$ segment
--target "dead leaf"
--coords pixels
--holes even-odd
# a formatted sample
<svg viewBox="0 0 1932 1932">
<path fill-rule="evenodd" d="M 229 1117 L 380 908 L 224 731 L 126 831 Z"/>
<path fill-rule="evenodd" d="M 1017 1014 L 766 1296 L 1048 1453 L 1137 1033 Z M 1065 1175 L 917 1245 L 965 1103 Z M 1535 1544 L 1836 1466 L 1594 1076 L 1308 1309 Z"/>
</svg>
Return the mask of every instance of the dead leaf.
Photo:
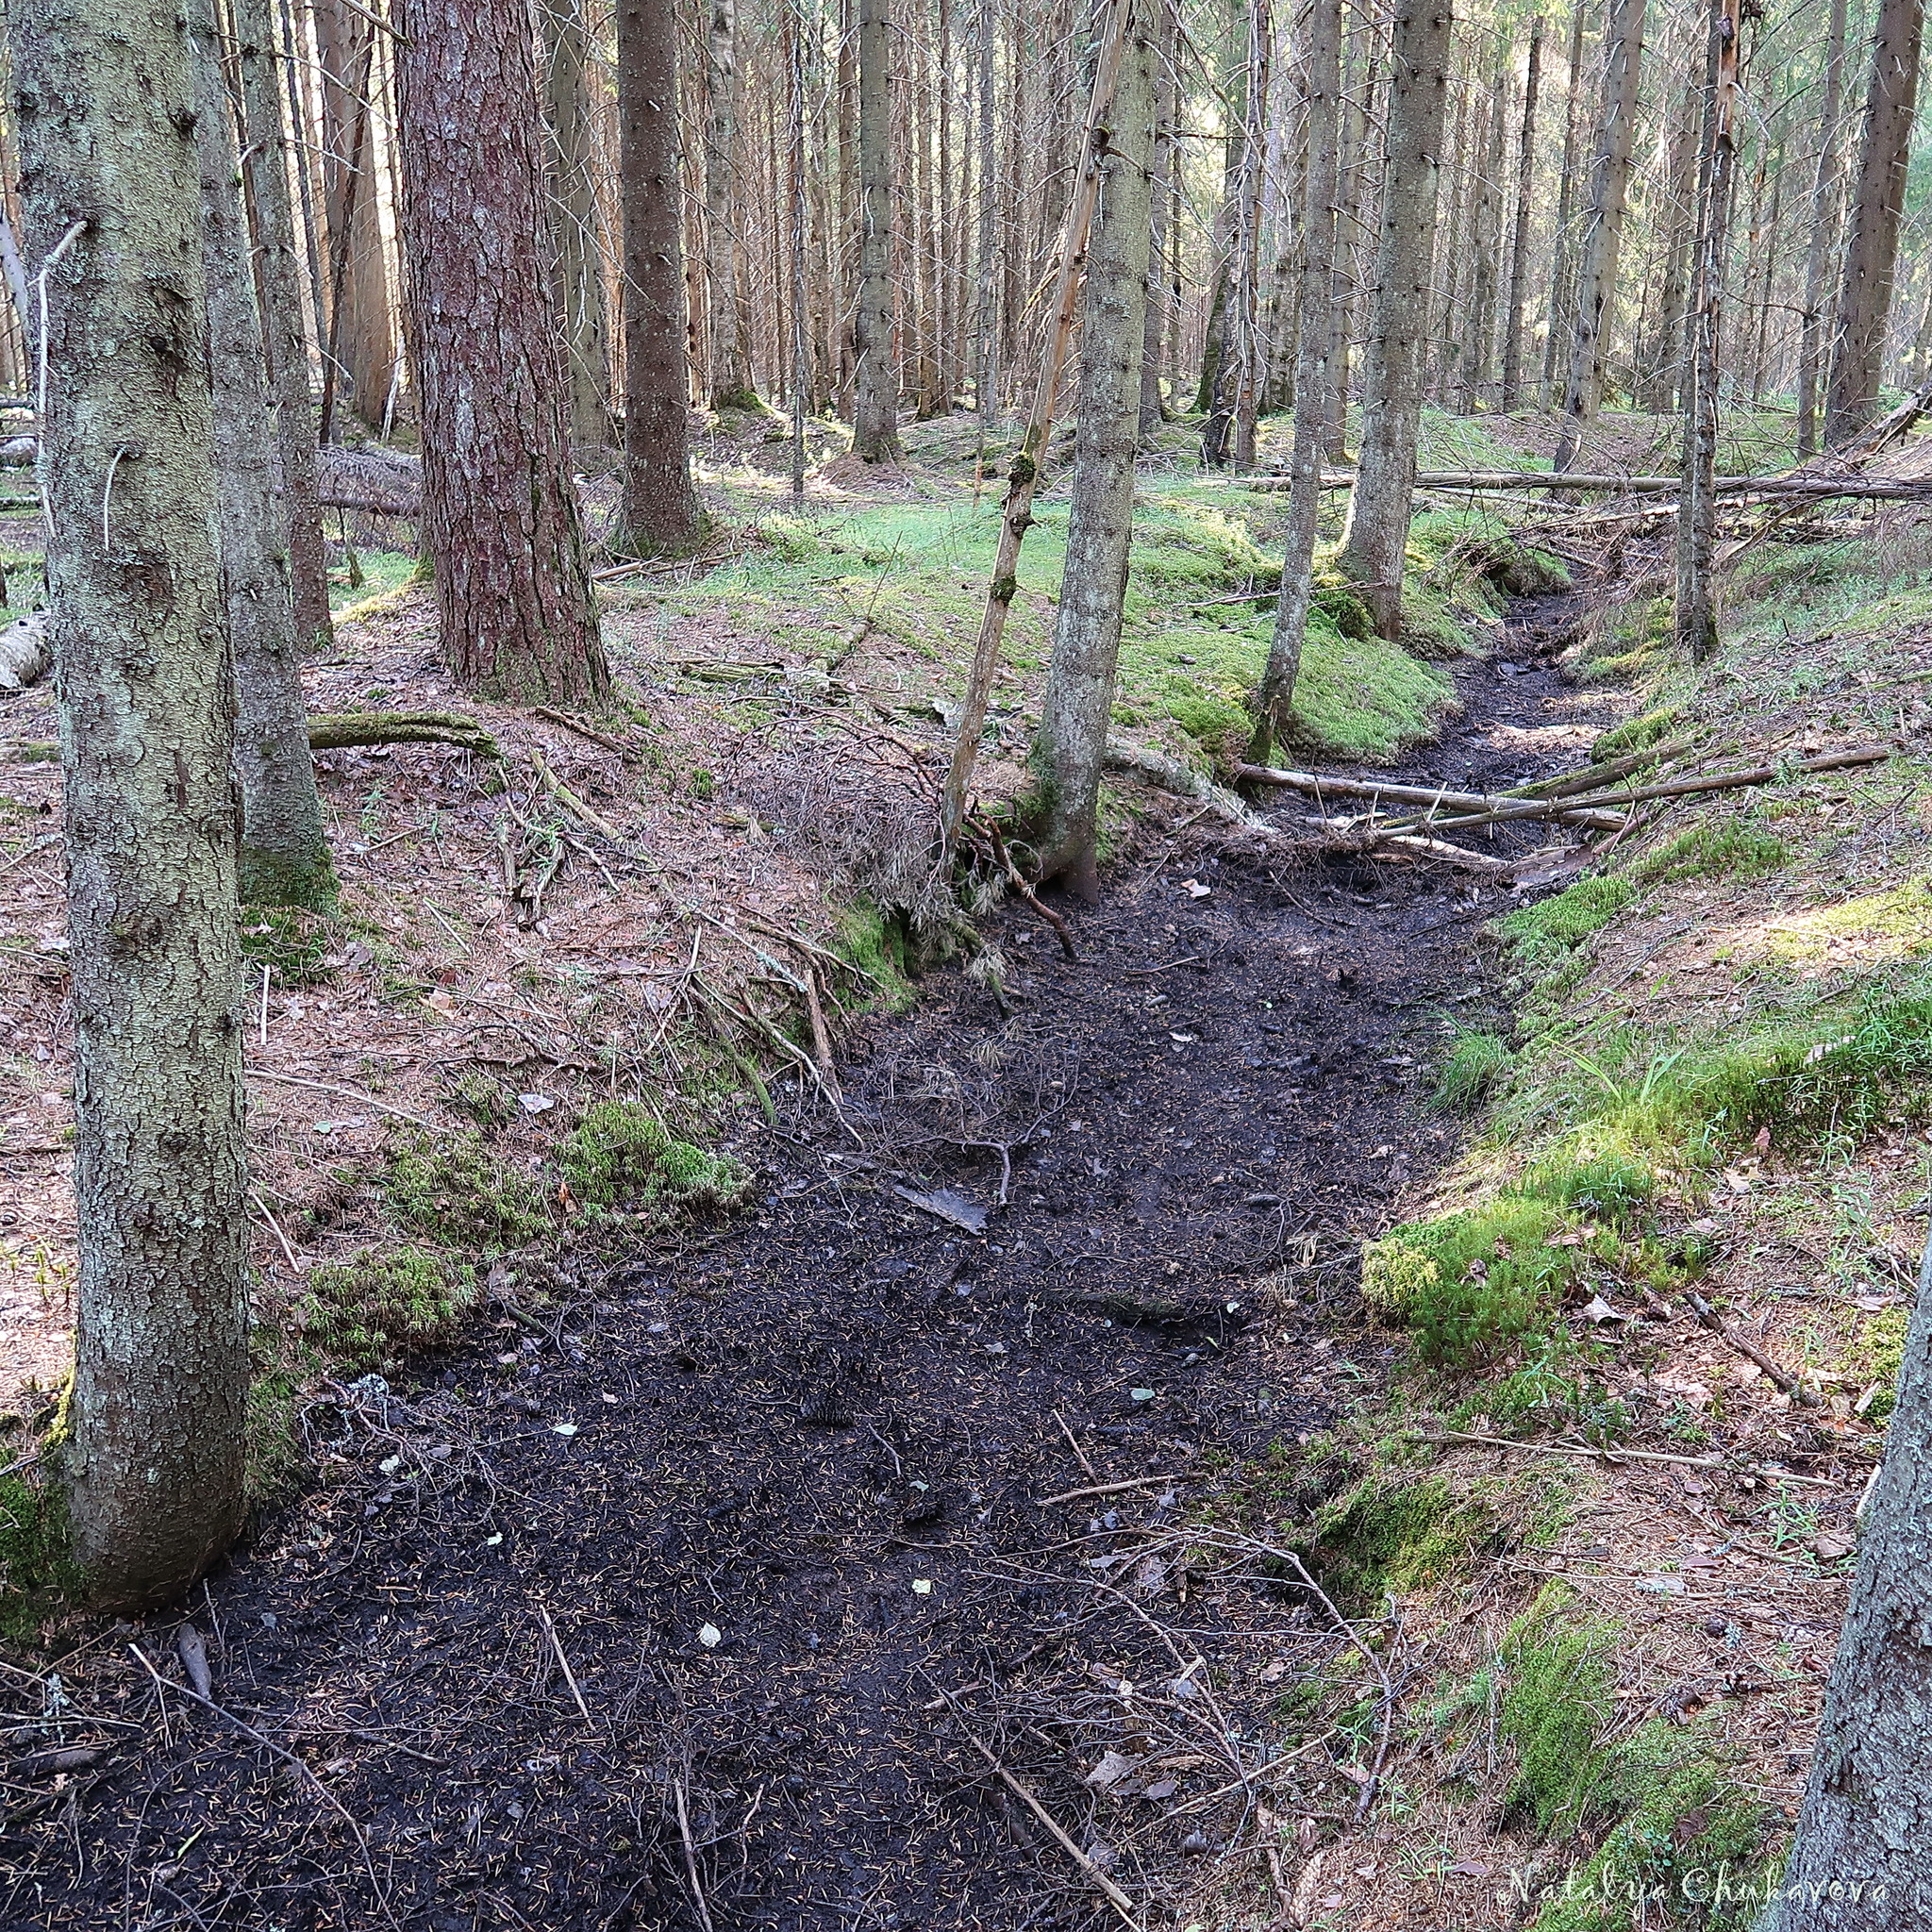
<svg viewBox="0 0 1932 1932">
<path fill-rule="evenodd" d="M 1492 1868 L 1488 1864 L 1474 1860 L 1461 1860 L 1448 1867 L 1451 1874 L 1474 1877 L 1484 1877 L 1490 1875 Z"/>
<path fill-rule="evenodd" d="M 988 1220 L 988 1210 L 953 1190 L 941 1189 L 922 1194 L 894 1183 L 893 1191 L 908 1203 L 925 1212 L 974 1235 L 984 1234 Z"/>
<path fill-rule="evenodd" d="M 1084 1776 L 1083 1783 L 1105 1792 L 1111 1792 L 1116 1786 L 1141 1769 L 1144 1760 L 1128 1757 L 1109 1749 L 1105 1751 L 1099 1762 Z"/>
<path fill-rule="evenodd" d="M 1628 1319 L 1598 1294 L 1583 1308 L 1582 1313 L 1585 1319 L 1595 1324 L 1615 1322 L 1620 1323 Z"/>
<path fill-rule="evenodd" d="M 1211 895 L 1212 889 L 1203 884 L 1197 878 L 1190 877 L 1180 881 L 1182 890 L 1186 891 L 1191 899 L 1198 901 Z"/>
<path fill-rule="evenodd" d="M 1163 1801 L 1175 1795 L 1178 1789 L 1177 1780 L 1168 1778 L 1145 1787 L 1139 1795 L 1149 1801 Z"/>
<path fill-rule="evenodd" d="M 1808 1546 L 1816 1557 L 1824 1561 L 1836 1560 L 1851 1554 L 1856 1544 L 1850 1537 L 1826 1531 L 1812 1539 Z"/>
</svg>

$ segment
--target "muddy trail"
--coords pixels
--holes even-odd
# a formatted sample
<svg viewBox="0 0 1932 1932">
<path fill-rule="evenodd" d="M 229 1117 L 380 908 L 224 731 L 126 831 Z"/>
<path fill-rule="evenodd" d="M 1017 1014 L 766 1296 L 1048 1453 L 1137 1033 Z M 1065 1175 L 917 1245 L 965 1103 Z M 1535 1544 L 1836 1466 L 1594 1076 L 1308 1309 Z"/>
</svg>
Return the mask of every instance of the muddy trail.
<svg viewBox="0 0 1932 1932">
<path fill-rule="evenodd" d="M 1273 1547 L 1299 1501 L 1287 1486 L 1243 1507 L 1220 1493 L 1238 1467 L 1317 1431 L 1387 1369 L 1355 1311 L 1350 1253 L 1453 1153 L 1454 1128 L 1425 1105 L 1446 1013 L 1479 1016 L 1489 1005 L 1473 934 L 1508 897 L 1436 867 L 1344 862 L 1285 873 L 1208 857 L 1179 830 L 1120 871 L 1100 908 L 1074 914 L 1077 965 L 1020 908 L 999 916 L 1010 1011 L 967 976 L 937 974 L 912 1015 L 864 1028 L 843 1062 L 844 1117 L 806 1107 L 744 1150 L 760 1175 L 750 1211 L 564 1274 L 540 1324 L 508 1318 L 407 1386 L 357 1385 L 306 1418 L 320 1474 L 178 1618 L 101 1631 L 48 1678 L 8 1677 L 17 1739 L 68 1752 L 58 1776 L 14 1786 L 0 1925 L 44 1928 L 630 1928 L 1066 1927 L 1110 1920 L 1102 1883 L 1119 1886 L 1145 1924 L 1221 1867 L 1267 1891 L 1277 1808 L 1350 1819 L 1374 1754 L 1346 1736 L 1274 1768 L 1280 1700 L 1347 1641 Z M 1500 661 L 1462 670 L 1465 716 L 1413 768 L 1466 786 L 1583 762 L 1580 702 L 1546 661 L 1567 612 L 1547 598 L 1518 608 Z"/>
</svg>

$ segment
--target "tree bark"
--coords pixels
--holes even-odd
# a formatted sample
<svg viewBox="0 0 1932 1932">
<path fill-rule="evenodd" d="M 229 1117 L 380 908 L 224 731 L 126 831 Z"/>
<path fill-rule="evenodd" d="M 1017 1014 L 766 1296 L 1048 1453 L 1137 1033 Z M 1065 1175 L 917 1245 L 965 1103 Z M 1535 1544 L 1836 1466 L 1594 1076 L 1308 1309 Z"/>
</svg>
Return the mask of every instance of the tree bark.
<svg viewBox="0 0 1932 1932">
<path fill-rule="evenodd" d="M 235 767 L 241 790 L 242 831 L 238 859 L 239 891 L 242 903 L 325 910 L 336 902 L 336 883 L 310 758 L 285 527 L 277 503 L 276 445 L 266 389 L 262 331 L 248 258 L 248 238 L 237 187 L 239 165 L 212 14 L 204 10 L 192 30 L 213 448 L 217 475 L 222 570 L 236 688 Z"/>
<path fill-rule="evenodd" d="M 156 0 L 17 0 L 8 16 L 30 255 L 46 277 L 48 388 L 40 458 L 49 513 L 48 571 L 61 719 L 76 1112 L 75 1190 L 79 1281 L 71 1440 L 63 1452 L 75 1551 L 99 1601 L 135 1610 L 178 1596 L 225 1547 L 241 1526 L 247 1384 L 244 1163 L 231 765 L 232 691 L 217 558 L 193 89 L 178 12 Z"/>
<path fill-rule="evenodd" d="M 1767 1932 L 1902 1932 L 1932 1922 L 1932 1864 L 1924 1856 L 1932 1814 L 1932 1246 L 1924 1257 L 1882 1464 L 1865 1503 L 1857 1570 L 1791 1852 L 1767 1922 Z"/>
<path fill-rule="evenodd" d="M 1098 791 L 1115 680 L 1130 544 L 1151 230 L 1150 207 L 1154 116 L 1154 53 L 1146 9 L 1135 4 L 1127 24 L 1129 42 L 1122 63 L 1082 299 L 1077 429 L 1065 563 L 1041 723 L 1030 757 L 1043 811 L 1035 842 L 1042 879 L 1062 877 L 1086 899 L 1096 897 Z"/>
<path fill-rule="evenodd" d="M 314 16 L 323 73 L 324 209 L 328 230 L 331 269 L 328 341 L 335 390 L 367 426 L 380 431 L 394 373 L 396 352 L 375 182 L 372 89 L 375 29 L 361 9 L 340 0 L 314 0 Z"/>
<path fill-rule="evenodd" d="M 1516 410 L 1521 401 L 1524 333 L 1534 184 L 1535 145 L 1544 21 L 1540 13 L 1533 21 L 1526 59 L 1525 87 L 1517 161 L 1516 196 L 1506 301 L 1499 408 L 1506 412 Z"/>
<path fill-rule="evenodd" d="M 1699 234 L 1698 188 L 1701 148 L 1701 84 L 1694 79 L 1688 84 L 1668 156 L 1666 192 L 1662 199 L 1665 263 L 1657 302 L 1657 325 L 1639 393 L 1641 406 L 1659 415 L 1677 406 L 1689 379 L 1685 370 L 1686 315 Z"/>
<path fill-rule="evenodd" d="M 983 438 L 991 433 L 997 423 L 999 399 L 997 322 L 995 281 L 997 263 L 997 150 L 995 137 L 995 0 L 978 0 L 978 158 L 975 315 L 975 403 Z"/>
<path fill-rule="evenodd" d="M 622 196 L 624 208 L 625 390 L 623 545 L 637 555 L 677 553 L 702 541 L 708 522 L 691 475 L 689 453 L 689 391 L 685 284 L 682 269 L 683 224 L 677 115 L 676 10 L 671 0 L 619 0 L 617 14 Z"/>
<path fill-rule="evenodd" d="M 234 0 L 243 153 L 242 176 L 250 214 L 268 383 L 275 411 L 277 478 L 287 540 L 297 640 L 303 648 L 324 648 L 333 638 L 316 472 L 317 438 L 302 311 L 301 269 L 289 188 L 289 144 L 275 29 L 269 0 Z"/>
<path fill-rule="evenodd" d="M 1328 416 L 1329 361 L 1333 340 L 1329 314 L 1334 295 L 1341 0 L 1311 0 L 1305 53 L 1307 164 L 1304 203 L 1304 257 L 1301 264 L 1293 451 L 1283 566 L 1269 655 L 1258 695 L 1257 727 L 1249 751 L 1249 762 L 1265 765 L 1276 741 L 1287 736 L 1312 591 L 1312 561 L 1322 488 L 1322 458 Z"/>
<path fill-rule="evenodd" d="M 609 448 L 612 439 L 608 316 L 604 272 L 603 225 L 596 186 L 599 166 L 593 108 L 589 82 L 582 0 L 541 0 L 545 58 L 543 79 L 544 108 L 550 136 L 548 158 L 556 248 L 555 282 L 559 293 L 569 366 L 569 418 L 573 448 L 589 454 Z"/>
<path fill-rule="evenodd" d="M 1819 127 L 1819 148 L 1811 198 L 1810 232 L 1807 240 L 1798 367 L 1797 453 L 1801 459 L 1816 454 L 1818 443 L 1818 397 L 1823 344 L 1829 236 L 1836 229 L 1840 178 L 1839 150 L 1843 102 L 1843 57 L 1846 29 L 1846 0 L 1830 0 Z"/>
<path fill-rule="evenodd" d="M 1719 642 L 1713 566 L 1722 300 L 1734 168 L 1740 59 L 1740 0 L 1713 0 L 1708 27 L 1697 207 L 1695 286 L 1687 332 L 1683 473 L 1677 520 L 1674 626 L 1678 642 L 1694 661 L 1714 656 Z"/>
<path fill-rule="evenodd" d="M 894 352 L 893 206 L 891 174 L 890 0 L 859 0 L 858 136 L 859 206 L 858 293 L 854 327 L 856 367 L 853 453 L 868 463 L 897 463 L 901 455 L 897 430 L 899 375 Z"/>
<path fill-rule="evenodd" d="M 540 131 L 528 18 L 519 0 L 406 0 L 398 66 L 403 197 L 401 209 L 423 450 L 423 540 L 434 569 L 444 659 L 464 686 L 512 701 L 567 702 L 602 695 L 608 682 L 569 463 L 567 363 L 549 278 Z"/>
<path fill-rule="evenodd" d="M 1574 291 L 1574 241 L 1572 231 L 1574 213 L 1574 195 L 1579 131 L 1579 113 L 1586 0 L 1574 0 L 1568 49 L 1565 95 L 1565 128 L 1559 168 L 1558 203 L 1555 222 L 1548 315 L 1542 360 L 1543 402 L 1547 408 L 1555 391 L 1557 368 L 1562 341 L 1568 334 Z"/>
<path fill-rule="evenodd" d="M 1907 188 L 1923 36 L 1924 0 L 1880 0 L 1859 161 L 1852 197 L 1826 408 L 1825 443 L 1835 448 L 1861 430 L 1876 412 Z"/>
<path fill-rule="evenodd" d="M 1627 199 L 1627 182 L 1635 138 L 1646 0 L 1611 0 L 1605 39 L 1604 121 L 1591 177 L 1591 196 L 1582 244 L 1570 365 L 1563 404 L 1564 419 L 1552 467 L 1571 468 L 1580 447 L 1582 425 L 1596 418 L 1601 400 L 1607 342 L 1616 296 L 1618 259 Z"/>
<path fill-rule="evenodd" d="M 1479 153 L 1472 142 L 1472 159 L 1476 176 L 1472 202 L 1472 278 L 1469 308 L 1463 331 L 1468 342 L 1461 369 L 1463 413 L 1474 413 L 1486 400 L 1493 375 L 1492 350 L 1496 335 L 1496 308 L 1500 278 L 1501 214 L 1500 192 L 1507 92 L 1506 71 L 1499 65 L 1488 92 L 1488 134 Z"/>
<path fill-rule="evenodd" d="M 1363 391 L 1361 447 L 1338 565 L 1360 588 L 1381 635 L 1393 639 L 1400 631 L 1403 568 L 1410 511 L 1439 208 L 1440 157 L 1446 100 L 1452 18 L 1449 0 L 1401 0 L 1395 16 L 1382 211 Z"/>
<path fill-rule="evenodd" d="M 1153 447 L 1167 421 L 1167 404 L 1161 388 L 1162 350 L 1170 305 L 1175 298 L 1164 272 L 1170 226 L 1175 225 L 1174 125 L 1177 106 L 1170 29 L 1164 21 L 1157 29 L 1156 115 L 1150 202 L 1150 273 L 1144 324 L 1139 435 L 1142 448 Z"/>
<path fill-rule="evenodd" d="M 714 409 L 755 409 L 760 407 L 744 344 L 739 289 L 739 227 L 744 201 L 737 186 L 736 162 L 741 86 L 735 0 L 709 0 L 706 39 L 706 115 L 704 151 L 706 214 L 706 276 L 708 291 L 710 402 Z"/>
</svg>

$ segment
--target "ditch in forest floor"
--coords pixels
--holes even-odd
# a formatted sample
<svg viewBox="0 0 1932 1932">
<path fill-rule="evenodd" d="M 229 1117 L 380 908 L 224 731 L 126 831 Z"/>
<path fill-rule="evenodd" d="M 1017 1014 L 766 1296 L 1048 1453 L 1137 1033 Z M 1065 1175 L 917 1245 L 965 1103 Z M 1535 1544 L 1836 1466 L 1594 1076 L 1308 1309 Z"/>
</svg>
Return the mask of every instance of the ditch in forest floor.
<svg viewBox="0 0 1932 1932">
<path fill-rule="evenodd" d="M 225 1719 L 153 1686 L 129 1642 L 179 1682 L 178 1621 L 111 1630 L 57 1666 L 80 1755 L 52 1802 L 10 1826 L 0 1923 L 40 1926 L 604 1927 L 1074 1926 L 1108 1915 L 1095 1885 L 988 1765 L 979 1740 L 1157 1924 L 1254 1832 L 1284 1701 L 1346 1641 L 1219 1496 L 1239 1466 L 1310 1436 L 1382 1381 L 1388 1364 L 1357 1311 L 1352 1256 L 1453 1153 L 1453 1130 L 1425 1105 L 1450 1016 L 1490 1005 L 1472 935 L 1507 899 L 1438 870 L 1342 861 L 1285 874 L 1176 842 L 1124 864 L 1100 908 L 1076 917 L 1077 965 L 1009 908 L 1000 921 L 1011 1014 L 968 976 L 938 977 L 914 1013 L 861 1028 L 842 1067 L 846 1103 L 752 1145 L 761 1206 L 589 1266 L 537 1335 L 526 1318 L 392 1391 L 360 1384 L 306 1419 L 321 1474 L 192 1606 Z M 1465 720 L 1425 764 L 1449 783 L 1491 786 L 1581 760 L 1603 715 L 1540 659 L 1461 668 Z M 1544 598 L 1515 612 L 1504 651 L 1542 650 L 1565 607 Z"/>
</svg>

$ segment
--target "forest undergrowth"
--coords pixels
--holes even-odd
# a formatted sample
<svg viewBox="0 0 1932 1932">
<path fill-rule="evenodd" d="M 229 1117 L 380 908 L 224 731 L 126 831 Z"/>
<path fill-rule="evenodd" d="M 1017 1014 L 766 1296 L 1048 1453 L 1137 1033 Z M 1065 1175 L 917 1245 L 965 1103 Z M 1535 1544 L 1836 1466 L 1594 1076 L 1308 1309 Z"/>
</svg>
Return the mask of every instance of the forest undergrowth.
<svg viewBox="0 0 1932 1932">
<path fill-rule="evenodd" d="M 1666 772 L 1897 741 L 1886 764 L 1660 807 L 1564 891 L 1490 920 L 1495 904 L 1424 893 L 1413 914 L 1484 946 L 1474 996 L 1398 989 L 1422 1030 L 1377 1043 L 1380 1074 L 1415 1102 L 1399 1147 L 1350 1149 L 1368 1327 L 1335 1294 L 1337 1249 L 1284 1245 L 1305 1426 L 1285 1431 L 1255 1409 L 1216 1434 L 1197 1409 L 1178 1423 L 1208 1482 L 1164 1535 L 1163 1578 L 1239 1563 L 1244 1694 L 1315 1766 L 1296 1815 L 1263 1803 L 1243 1841 L 1265 1857 L 1170 1891 L 1176 1923 L 1490 1925 L 1533 1917 L 1543 1932 L 1746 1924 L 1745 1893 L 1776 1852 L 1799 1787 L 1903 1333 L 1904 1290 L 1931 1172 L 1923 1126 L 1932 1060 L 1931 893 L 1915 735 L 1932 720 L 1911 672 L 1932 624 L 1932 558 L 1883 525 L 1825 540 L 1762 547 L 1735 583 L 1722 664 L 1702 676 L 1674 665 L 1637 543 L 1569 643 L 1561 721 L 1457 741 L 1458 684 L 1507 643 L 1511 594 L 1551 591 L 1592 553 L 1444 501 L 1419 515 L 1410 543 L 1409 632 L 1382 642 L 1339 586 L 1324 591 L 1300 688 L 1308 760 L 1487 783 L 1653 745 Z M 504 756 L 432 745 L 325 753 L 317 760 L 343 883 L 342 908 L 250 921 L 258 1494 L 263 1508 L 313 1483 L 317 1469 L 359 1508 L 377 1391 L 449 1348 L 497 1350 L 508 1381 L 555 1353 L 583 1364 L 567 1338 L 612 1255 L 651 1243 L 702 1256 L 724 1209 L 776 1208 L 770 1124 L 841 1118 L 844 1041 L 918 999 L 949 959 L 962 995 L 1032 1026 L 1044 977 L 1032 932 L 994 874 L 941 880 L 922 838 L 997 518 L 988 454 L 964 422 L 920 425 L 890 494 L 820 482 L 801 513 L 756 420 L 712 452 L 706 481 L 731 508 L 730 534 L 701 565 L 615 572 L 605 584 L 621 702 L 592 718 L 460 700 L 437 663 L 405 528 L 365 520 L 335 544 L 338 645 L 309 669 L 316 712 L 461 709 Z M 0 1478 L 12 1636 L 80 1627 L 58 1610 L 67 1578 L 31 1457 L 56 1425 L 72 1285 L 57 769 L 42 695 L 8 707 L 1 948 L 13 1468 Z M 1225 775 L 1266 648 L 1271 541 L 1284 500 L 1157 457 L 1138 513 L 1116 728 L 1182 770 Z M 981 783 L 991 803 L 1021 792 L 1065 523 L 1045 497 L 1015 608 Z M 1225 848 L 1198 810 L 1124 782 L 1108 792 L 1108 847 L 1127 899 L 1187 905 Z M 1306 1671 L 1270 1641 L 1249 1595 L 1301 1561 L 1360 1639 Z M 1371 870 L 1322 886 L 1308 938 L 1345 991 L 1406 943 L 1357 909 L 1388 902 Z M 1520 463 L 1540 427 L 1446 419 L 1427 461 Z M 1100 1825 L 1159 1792 L 1158 1765 L 1073 1793 Z M 1170 1055 L 1191 1052 L 1188 1022 L 1136 993 L 1135 1024 Z M 937 1105 L 957 1041 L 902 1071 L 912 1097 Z M 1640 466 L 1657 430 L 1610 416 L 1605 452 Z M 1740 425 L 1754 461 L 1776 445 L 1776 421 Z M 1191 965 L 1184 915 L 1152 922 Z M 1324 1062 L 1313 1098 L 1334 1112 L 1338 1075 Z"/>
</svg>

